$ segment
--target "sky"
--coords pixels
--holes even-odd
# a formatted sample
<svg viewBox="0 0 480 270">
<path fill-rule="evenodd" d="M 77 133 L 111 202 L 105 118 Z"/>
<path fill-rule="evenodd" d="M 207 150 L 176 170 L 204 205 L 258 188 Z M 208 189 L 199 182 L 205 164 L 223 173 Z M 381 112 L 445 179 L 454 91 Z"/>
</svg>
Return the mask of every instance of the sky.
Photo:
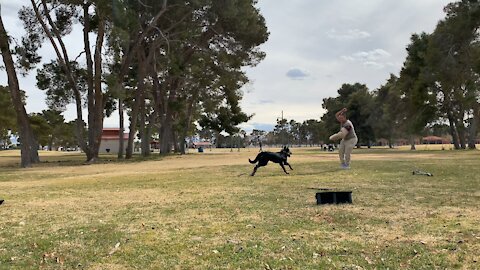
<svg viewBox="0 0 480 270">
<path fill-rule="evenodd" d="M 406 56 L 406 48 L 412 34 L 424 32 L 431 33 L 439 20 L 444 18 L 443 7 L 453 1 L 441 0 L 345 0 L 341 1 L 319 0 L 259 0 L 257 6 L 264 17 L 270 34 L 268 41 L 259 48 L 266 53 L 266 57 L 258 66 L 245 68 L 250 81 L 243 89 L 244 94 L 241 105 L 246 114 L 255 114 L 250 121 L 240 126 L 248 132 L 254 129 L 271 130 L 279 117 L 300 122 L 309 119 L 319 119 L 324 112 L 322 102 L 324 98 L 337 96 L 337 90 L 345 83 L 365 83 L 370 90 L 374 90 L 384 84 L 391 74 L 398 75 Z M 3 21 L 9 34 L 19 40 L 24 32 L 17 15 L 20 6 L 30 4 L 29 0 L 0 0 Z M 27 92 L 27 113 L 38 112 L 46 108 L 44 93 L 37 89 L 35 80 L 36 70 L 26 77 L 20 77 L 20 87 Z M 82 51 L 81 29 L 77 28 L 65 41 L 74 58 Z M 51 44 L 46 44 L 39 51 L 46 63 L 55 57 Z M 104 127 L 118 127 L 118 114 L 114 113 L 112 117 L 105 119 Z M 67 121 L 72 120 L 76 117 L 73 104 L 64 114 Z M 0 69 L 0 85 L 7 85 L 6 72 Z"/>
</svg>

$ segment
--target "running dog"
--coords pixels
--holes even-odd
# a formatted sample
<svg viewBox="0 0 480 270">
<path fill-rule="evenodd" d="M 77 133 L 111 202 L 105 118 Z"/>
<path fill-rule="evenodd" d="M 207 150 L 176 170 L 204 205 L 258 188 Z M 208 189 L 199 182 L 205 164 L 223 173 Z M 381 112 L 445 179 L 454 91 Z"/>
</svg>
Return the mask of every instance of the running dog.
<svg viewBox="0 0 480 270">
<path fill-rule="evenodd" d="M 286 170 L 284 166 L 284 165 L 288 165 L 291 170 L 293 170 L 293 169 L 287 161 L 287 158 L 292 154 L 289 149 L 288 147 L 284 146 L 282 150 L 279 152 L 273 153 L 275 152 L 268 152 L 266 151 L 259 153 L 253 161 L 249 159 L 249 162 L 252 164 L 258 163 L 254 168 L 252 173 L 251 176 L 254 176 L 258 168 L 262 166 L 266 166 L 270 160 L 271 161 L 277 163 L 282 167 L 283 171 L 287 174 L 289 174 Z"/>
</svg>

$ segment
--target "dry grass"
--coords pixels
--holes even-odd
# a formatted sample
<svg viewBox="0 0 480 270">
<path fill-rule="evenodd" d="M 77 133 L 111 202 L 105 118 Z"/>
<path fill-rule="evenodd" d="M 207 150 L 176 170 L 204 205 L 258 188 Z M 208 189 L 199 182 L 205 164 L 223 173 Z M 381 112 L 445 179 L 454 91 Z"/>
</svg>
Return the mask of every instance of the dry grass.
<svg viewBox="0 0 480 270">
<path fill-rule="evenodd" d="M 294 171 L 287 177 L 276 164 L 260 168 L 255 177 L 248 177 L 253 167 L 246 160 L 256 155 L 256 150 L 216 150 L 179 156 L 156 157 L 146 161 L 118 162 L 111 156 L 103 156 L 104 163 L 82 166 L 83 156 L 73 153 L 41 153 L 43 163 L 31 169 L 17 169 L 18 152 L 0 152 L 0 197 L 6 200 L 0 207 L 0 269 L 318 269 L 333 268 L 356 269 L 420 269 L 473 269 L 480 268 L 480 232 L 479 151 L 415 151 L 376 149 L 354 150 L 352 170 L 339 171 L 336 153 L 322 152 L 315 148 L 294 148 L 291 160 Z M 320 187 L 352 190 L 354 203 L 350 205 L 335 205 L 319 206 L 315 204 L 315 194 Z M 412 175 L 411 171 L 416 168 L 432 172 L 434 177 Z"/>
</svg>

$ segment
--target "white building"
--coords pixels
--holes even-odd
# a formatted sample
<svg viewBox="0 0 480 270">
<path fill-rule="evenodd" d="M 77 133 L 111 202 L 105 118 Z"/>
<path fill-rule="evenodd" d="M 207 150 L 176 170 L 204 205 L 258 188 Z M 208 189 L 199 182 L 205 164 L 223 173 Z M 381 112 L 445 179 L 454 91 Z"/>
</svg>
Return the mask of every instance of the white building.
<svg viewBox="0 0 480 270">
<path fill-rule="evenodd" d="M 120 142 L 119 137 L 120 129 L 118 128 L 104 128 L 102 134 L 100 146 L 99 153 L 111 153 L 115 154 L 118 153 Z M 124 133 L 123 135 L 124 145 L 125 149 L 127 147 L 128 139 L 128 133 Z"/>
</svg>

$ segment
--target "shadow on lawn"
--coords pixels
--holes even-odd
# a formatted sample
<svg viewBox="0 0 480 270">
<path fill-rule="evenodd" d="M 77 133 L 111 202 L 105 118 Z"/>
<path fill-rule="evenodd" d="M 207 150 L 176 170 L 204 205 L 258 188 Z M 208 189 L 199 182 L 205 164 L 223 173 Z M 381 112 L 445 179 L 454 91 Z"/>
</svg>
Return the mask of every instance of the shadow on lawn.
<svg viewBox="0 0 480 270">
<path fill-rule="evenodd" d="M 44 156 L 40 155 L 40 163 L 34 164 L 33 167 L 36 168 L 62 167 L 71 166 L 81 166 L 99 164 L 118 164 L 139 163 L 145 161 L 156 161 L 164 159 L 167 155 L 152 155 L 146 158 L 136 155 L 131 159 L 119 159 L 114 155 L 101 155 L 97 161 L 93 163 L 87 163 L 85 155 L 81 153 L 76 154 L 63 155 L 61 154 Z M 21 158 L 19 154 L 18 156 L 12 156 L 4 157 L 0 156 L 0 168 L 5 169 L 15 170 L 20 168 L 20 160 Z M 2 161 L 2 158 L 6 158 Z"/>
</svg>

